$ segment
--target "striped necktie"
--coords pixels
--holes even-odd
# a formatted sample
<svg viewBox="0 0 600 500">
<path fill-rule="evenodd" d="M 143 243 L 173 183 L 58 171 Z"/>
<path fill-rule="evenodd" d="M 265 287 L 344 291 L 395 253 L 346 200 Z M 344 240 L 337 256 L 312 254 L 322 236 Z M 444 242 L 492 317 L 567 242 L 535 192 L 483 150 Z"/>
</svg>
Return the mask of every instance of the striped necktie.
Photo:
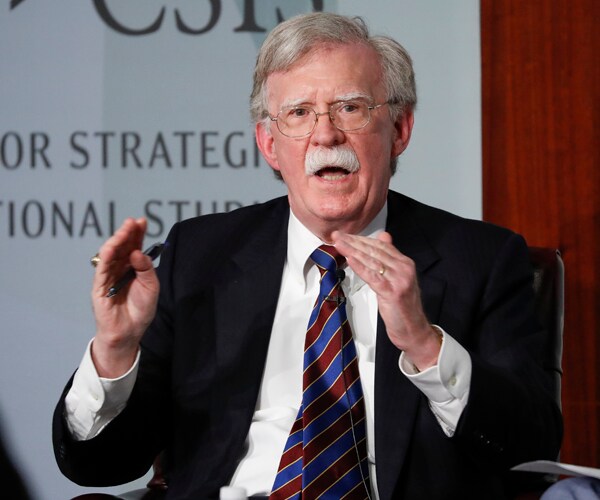
<svg viewBox="0 0 600 500">
<path fill-rule="evenodd" d="M 318 498 L 345 499 L 369 499 L 370 486 L 367 458 L 365 414 L 363 395 L 359 377 L 357 355 L 346 313 L 345 300 L 338 271 L 346 260 L 333 246 L 323 245 L 311 254 L 312 260 L 316 263 L 321 274 L 320 292 L 310 318 L 305 341 L 302 403 L 284 449 L 270 499 L 314 499 Z"/>
</svg>

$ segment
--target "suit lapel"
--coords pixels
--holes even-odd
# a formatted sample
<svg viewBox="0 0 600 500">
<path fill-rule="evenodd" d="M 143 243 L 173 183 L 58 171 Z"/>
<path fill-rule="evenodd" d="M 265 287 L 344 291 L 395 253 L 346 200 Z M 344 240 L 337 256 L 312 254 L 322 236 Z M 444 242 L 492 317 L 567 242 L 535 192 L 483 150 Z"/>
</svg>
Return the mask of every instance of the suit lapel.
<svg viewBox="0 0 600 500">
<path fill-rule="evenodd" d="M 232 387 L 237 399 L 233 406 L 242 411 L 241 422 L 250 424 L 263 371 L 280 288 L 287 247 L 287 226 L 289 210 L 286 202 L 272 211 L 268 218 L 249 228 L 229 260 L 224 262 L 217 285 L 214 290 L 216 343 L 217 369 L 220 373 L 231 373 Z"/>
<path fill-rule="evenodd" d="M 382 499 L 392 498 L 409 449 L 412 431 L 422 393 L 399 371 L 398 363 L 400 352 L 389 340 L 383 322 L 379 316 L 378 323 L 376 354 L 375 383 L 375 442 L 378 491 Z M 405 197 L 391 192 L 388 199 L 388 212 L 387 231 L 391 233 L 394 243 L 399 250 L 415 262 L 425 311 L 430 321 L 436 323 L 446 283 L 429 272 L 440 257 L 427 240 L 414 216 L 411 205 Z"/>
</svg>

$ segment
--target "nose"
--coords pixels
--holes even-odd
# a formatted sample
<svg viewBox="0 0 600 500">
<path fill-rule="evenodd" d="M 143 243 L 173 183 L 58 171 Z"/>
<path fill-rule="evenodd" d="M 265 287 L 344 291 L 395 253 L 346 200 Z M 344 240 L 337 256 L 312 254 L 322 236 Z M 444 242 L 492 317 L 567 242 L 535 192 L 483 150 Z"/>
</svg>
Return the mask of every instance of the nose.
<svg viewBox="0 0 600 500">
<path fill-rule="evenodd" d="M 329 111 L 325 111 L 319 113 L 315 112 L 317 122 L 316 122 L 315 127 L 311 135 L 311 143 L 314 145 L 320 145 L 329 146 L 341 144 L 344 141 L 345 137 L 344 133 L 335 126 Z M 323 120 L 320 118 L 323 116 L 327 117 Z"/>
</svg>

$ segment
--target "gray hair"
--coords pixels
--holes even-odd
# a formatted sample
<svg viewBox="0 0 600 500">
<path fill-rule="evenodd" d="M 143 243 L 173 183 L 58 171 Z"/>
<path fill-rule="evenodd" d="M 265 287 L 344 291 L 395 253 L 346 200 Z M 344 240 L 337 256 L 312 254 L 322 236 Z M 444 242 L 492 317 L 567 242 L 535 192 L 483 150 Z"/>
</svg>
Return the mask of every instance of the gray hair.
<svg viewBox="0 0 600 500">
<path fill-rule="evenodd" d="M 351 18 L 336 14 L 320 12 L 296 16 L 280 24 L 271 31 L 264 42 L 257 57 L 253 80 L 253 88 L 250 100 L 250 111 L 252 120 L 257 123 L 268 118 L 266 81 L 273 72 L 288 70 L 304 56 L 323 44 L 347 44 L 360 43 L 374 49 L 379 56 L 383 73 L 383 79 L 393 120 L 397 118 L 398 114 L 415 109 L 417 99 L 414 73 L 410 56 L 398 42 L 387 36 L 370 36 L 365 22 L 359 17 Z"/>
</svg>

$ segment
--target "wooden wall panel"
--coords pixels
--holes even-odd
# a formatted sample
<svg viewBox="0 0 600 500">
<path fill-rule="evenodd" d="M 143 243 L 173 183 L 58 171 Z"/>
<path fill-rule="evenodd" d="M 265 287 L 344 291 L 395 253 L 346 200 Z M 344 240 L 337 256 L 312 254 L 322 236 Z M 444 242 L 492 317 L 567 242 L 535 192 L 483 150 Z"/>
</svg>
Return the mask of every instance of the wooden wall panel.
<svg viewBox="0 0 600 500">
<path fill-rule="evenodd" d="M 566 270 L 563 397 L 565 435 L 561 460 L 600 468 L 600 146 L 598 142 L 599 113 L 598 102 L 600 51 L 598 36 L 600 29 L 600 2 L 596 0 L 481 0 L 483 148 L 483 219 L 511 228 L 524 235 L 530 245 L 556 247 L 563 253 Z"/>
</svg>

